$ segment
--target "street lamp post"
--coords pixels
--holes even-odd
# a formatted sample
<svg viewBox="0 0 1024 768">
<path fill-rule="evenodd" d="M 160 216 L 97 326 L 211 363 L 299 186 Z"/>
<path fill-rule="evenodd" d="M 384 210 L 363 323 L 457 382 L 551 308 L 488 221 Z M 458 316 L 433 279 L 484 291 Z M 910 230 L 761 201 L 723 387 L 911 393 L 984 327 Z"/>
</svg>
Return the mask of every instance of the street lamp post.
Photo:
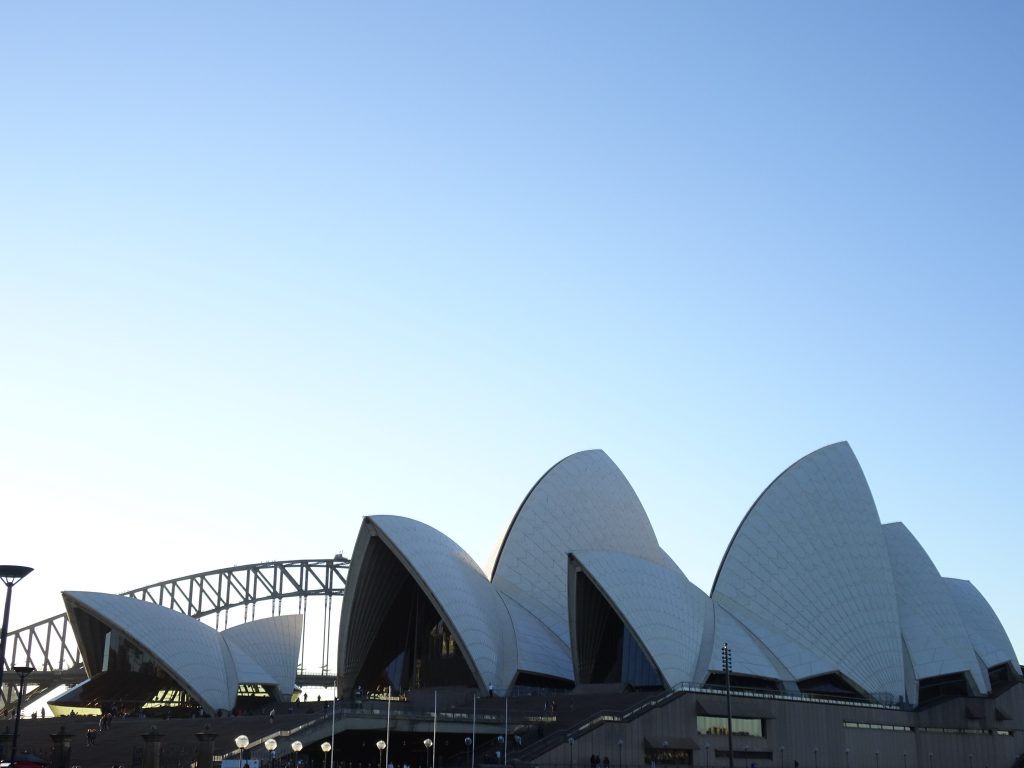
<svg viewBox="0 0 1024 768">
<path fill-rule="evenodd" d="M 34 570 L 28 566 L 6 565 L 0 565 L 0 580 L 6 587 L 5 605 L 2 622 L 0 626 L 0 679 L 6 668 L 6 651 L 12 591 L 13 586 Z M 0 758 L 5 757 L 0 753 Z M 9 757 L 13 758 L 13 752 Z"/>
<path fill-rule="evenodd" d="M 569 751 L 569 768 L 573 768 L 574 764 L 573 753 L 574 738 L 570 736 L 568 739 Z"/>
<path fill-rule="evenodd" d="M 266 749 L 270 751 L 271 757 L 271 768 L 274 768 L 276 755 L 276 751 L 278 744 L 275 738 L 269 738 L 264 741 L 264 745 Z"/>
<path fill-rule="evenodd" d="M 295 739 L 290 745 L 293 752 L 293 765 L 297 768 L 299 764 L 300 758 L 299 756 L 303 748 L 303 743 L 299 740 Z"/>
<path fill-rule="evenodd" d="M 323 741 L 320 746 L 321 749 L 324 754 L 324 758 L 323 762 L 326 767 L 328 756 L 331 751 L 331 743 L 328 741 Z"/>
<path fill-rule="evenodd" d="M 427 751 L 427 765 L 430 766 L 432 762 L 431 755 L 431 749 L 434 743 L 432 739 L 428 737 L 423 740 L 423 744 Z"/>
<path fill-rule="evenodd" d="M 249 738 L 244 734 L 236 737 L 234 741 L 239 752 L 239 768 L 242 768 L 244 757 L 244 751 L 249 743 Z"/>
<path fill-rule="evenodd" d="M 332 699 L 331 730 L 331 738 L 330 740 L 332 753 L 330 762 L 331 768 L 333 768 L 333 752 L 335 741 L 335 735 L 336 731 L 335 722 L 335 714 L 337 698 L 337 692 L 336 689 Z"/>
<path fill-rule="evenodd" d="M 727 643 L 723 643 L 721 650 L 722 654 L 722 662 L 726 680 L 727 719 L 728 719 L 727 727 L 729 759 L 729 768 L 734 768 L 733 741 L 733 729 L 731 699 L 731 651 Z"/>
<path fill-rule="evenodd" d="M 379 751 L 379 768 L 382 768 L 383 762 L 384 751 L 387 747 L 387 742 L 383 740 L 377 740 L 376 745 Z"/>
<path fill-rule="evenodd" d="M 19 666 L 13 667 L 13 671 L 17 673 L 19 678 L 18 700 L 16 705 L 14 729 L 11 745 L 11 760 L 13 764 L 16 753 L 20 716 L 25 688 L 25 681 L 29 674 L 36 670 L 30 666 Z"/>
<path fill-rule="evenodd" d="M 617 743 L 618 745 L 619 757 L 618 764 L 619 768 L 622 768 L 623 764 L 623 740 L 620 738 Z"/>
</svg>

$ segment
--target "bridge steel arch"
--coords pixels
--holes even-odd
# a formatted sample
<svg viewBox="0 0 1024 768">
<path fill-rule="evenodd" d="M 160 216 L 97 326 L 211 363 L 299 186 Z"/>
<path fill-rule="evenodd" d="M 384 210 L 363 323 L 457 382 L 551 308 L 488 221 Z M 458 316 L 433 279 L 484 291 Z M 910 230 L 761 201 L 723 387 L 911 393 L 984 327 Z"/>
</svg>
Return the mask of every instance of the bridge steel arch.
<svg viewBox="0 0 1024 768">
<path fill-rule="evenodd" d="M 332 613 L 331 599 L 344 597 L 349 560 L 338 555 L 331 559 L 284 560 L 227 567 L 159 582 L 121 593 L 125 596 L 157 604 L 199 619 L 213 616 L 218 630 L 222 619 L 228 627 L 228 610 L 243 608 L 243 622 L 255 619 L 255 604 L 271 601 L 271 614 L 280 614 L 285 599 L 299 599 L 304 623 L 303 656 L 305 647 L 305 623 L 309 598 L 324 597 L 324 618 L 321 660 L 315 672 L 307 675 L 304 658 L 300 657 L 298 683 L 310 685 L 333 685 L 334 677 L 329 668 Z M 45 696 L 59 686 L 75 684 L 85 679 L 84 665 L 66 614 L 59 614 L 8 633 L 7 658 L 2 660 L 2 684 L 0 688 L 0 715 L 7 715 L 15 706 L 17 675 L 11 670 L 15 666 L 31 665 L 36 671 L 29 676 L 24 707 Z"/>
</svg>

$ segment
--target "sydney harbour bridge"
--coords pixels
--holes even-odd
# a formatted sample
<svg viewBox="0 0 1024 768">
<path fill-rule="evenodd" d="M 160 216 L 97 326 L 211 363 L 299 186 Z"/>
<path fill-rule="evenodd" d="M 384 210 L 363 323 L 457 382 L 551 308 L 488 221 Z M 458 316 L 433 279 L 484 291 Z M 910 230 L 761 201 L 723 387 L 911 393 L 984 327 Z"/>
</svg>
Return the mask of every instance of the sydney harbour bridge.
<svg viewBox="0 0 1024 768">
<path fill-rule="evenodd" d="M 274 615 L 295 611 L 303 616 L 303 640 L 295 682 L 300 686 L 334 686 L 335 660 L 332 640 L 346 582 L 349 560 L 337 554 L 333 559 L 288 560 L 242 565 L 185 576 L 144 586 L 121 594 L 160 605 L 225 629 L 230 619 L 235 623 L 255 619 L 257 604 Z M 35 671 L 29 676 L 23 706 L 28 706 L 63 686 L 74 685 L 87 679 L 82 658 L 66 614 L 59 614 L 9 632 L 0 689 L 0 716 L 14 709 L 18 677 L 13 667 L 32 667 Z"/>
</svg>

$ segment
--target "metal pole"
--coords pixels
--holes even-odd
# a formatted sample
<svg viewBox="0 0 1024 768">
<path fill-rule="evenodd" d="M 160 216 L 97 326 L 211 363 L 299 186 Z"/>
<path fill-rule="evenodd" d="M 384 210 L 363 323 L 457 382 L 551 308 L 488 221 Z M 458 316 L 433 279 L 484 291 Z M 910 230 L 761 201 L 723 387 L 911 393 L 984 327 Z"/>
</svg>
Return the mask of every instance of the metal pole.
<svg viewBox="0 0 1024 768">
<path fill-rule="evenodd" d="M 6 581 L 6 596 L 2 624 L 0 628 L 0 692 L 2 692 L 2 677 L 6 667 L 6 661 L 5 657 L 9 622 L 9 618 L 12 594 L 13 581 Z M 12 751 L 9 757 L 13 763 L 14 753 L 12 744 Z M 15 726 L 15 734 L 17 731 L 17 723 Z M 0 759 L 3 759 L 4 755 L 0 754 Z"/>
<path fill-rule="evenodd" d="M 729 768 L 734 768 L 733 741 L 733 728 L 731 702 L 731 652 L 727 643 L 723 643 L 722 648 L 722 655 L 723 667 L 726 677 L 726 688 L 728 725 L 727 729 L 728 735 Z"/>
<path fill-rule="evenodd" d="M 472 732 L 471 755 L 471 768 L 475 768 L 475 738 L 476 716 L 476 708 L 477 694 L 474 693 L 473 698 Z"/>
<path fill-rule="evenodd" d="M 390 746 L 390 721 L 391 699 L 391 687 L 389 684 L 388 689 L 386 733 L 385 760 L 385 768 L 389 768 L 390 766 L 389 754 Z"/>
<path fill-rule="evenodd" d="M 32 567 L 12 565 L 0 565 L 0 578 L 6 586 L 5 604 L 2 622 L 0 626 L 0 688 L 2 688 L 2 676 L 6 668 L 6 651 L 9 623 L 10 610 L 13 586 L 33 571 Z M 12 743 L 12 752 L 10 756 L 13 760 L 14 753 Z M 0 760 L 4 757 L 0 753 Z"/>
<path fill-rule="evenodd" d="M 330 763 L 330 767 L 333 768 L 333 760 L 335 741 L 335 714 L 337 695 L 337 688 L 334 693 L 335 694 L 332 703 L 332 721 L 331 742 Z"/>
<path fill-rule="evenodd" d="M 436 768 L 436 755 L 437 733 L 437 692 L 435 689 L 434 694 L 433 731 L 433 747 L 431 764 L 431 768 Z"/>
<path fill-rule="evenodd" d="M 508 697 L 506 693 L 505 700 L 505 712 L 504 735 L 504 741 L 503 762 L 504 766 L 507 766 L 508 760 L 507 761 L 509 747 L 508 738 Z"/>
<path fill-rule="evenodd" d="M 11 762 L 13 763 L 16 752 L 22 703 L 24 695 L 26 677 L 33 671 L 32 668 L 20 667 L 14 669 L 18 673 L 20 679 L 18 699 L 16 706 L 14 729 L 11 745 Z"/>
<path fill-rule="evenodd" d="M 0 673 L 5 669 L 5 658 L 9 621 L 13 585 L 14 581 L 6 581 L 6 594 L 2 625 L 0 628 Z"/>
</svg>

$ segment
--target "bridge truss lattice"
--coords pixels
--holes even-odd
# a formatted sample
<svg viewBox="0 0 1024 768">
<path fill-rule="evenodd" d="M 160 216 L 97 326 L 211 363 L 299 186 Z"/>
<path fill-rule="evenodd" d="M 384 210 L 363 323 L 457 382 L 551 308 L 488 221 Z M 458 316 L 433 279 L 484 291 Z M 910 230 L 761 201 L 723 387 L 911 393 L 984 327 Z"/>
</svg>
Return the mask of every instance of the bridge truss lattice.
<svg viewBox="0 0 1024 768">
<path fill-rule="evenodd" d="M 303 618 L 303 644 L 297 672 L 299 685 L 333 685 L 333 658 L 331 652 L 333 600 L 344 596 L 349 560 L 339 555 L 331 559 L 287 560 L 235 566 L 186 576 L 152 584 L 122 593 L 126 596 L 160 605 L 198 619 L 212 619 L 215 628 L 228 627 L 229 611 L 237 623 L 256 619 L 256 604 L 269 602 L 271 615 L 280 615 L 286 600 L 296 600 Z M 0 714 L 5 715 L 15 707 L 17 675 L 11 669 L 16 666 L 30 666 L 37 670 L 28 677 L 24 708 L 60 686 L 77 684 L 86 678 L 80 651 L 66 614 L 59 614 L 8 633 L 7 659 L 2 660 L 3 674 L 0 689 Z M 312 598 L 314 611 L 319 611 L 317 603 L 323 600 L 323 619 L 320 642 L 307 643 L 307 622 Z M 306 645 L 319 645 L 319 658 L 306 660 Z"/>
</svg>

